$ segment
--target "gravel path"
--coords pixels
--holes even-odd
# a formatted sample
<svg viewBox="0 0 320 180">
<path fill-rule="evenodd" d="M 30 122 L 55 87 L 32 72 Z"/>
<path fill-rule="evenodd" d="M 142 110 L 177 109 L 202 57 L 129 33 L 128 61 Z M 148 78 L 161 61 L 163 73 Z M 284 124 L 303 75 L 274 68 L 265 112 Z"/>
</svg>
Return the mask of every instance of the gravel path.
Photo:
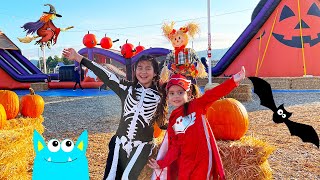
<svg viewBox="0 0 320 180">
<path fill-rule="evenodd" d="M 53 138 L 62 139 L 72 137 L 77 138 L 84 129 L 88 129 L 91 145 L 88 151 L 91 179 L 101 179 L 104 170 L 107 153 L 106 143 L 112 134 L 117 128 L 121 109 L 120 100 L 117 96 L 111 95 L 106 96 L 94 97 L 43 97 L 46 102 L 44 116 L 45 120 L 44 125 L 46 128 L 44 135 L 47 140 Z M 319 149 L 309 143 L 302 143 L 300 139 L 289 135 L 288 129 L 283 125 L 278 125 L 272 122 L 269 117 L 273 114 L 271 111 L 260 105 L 260 101 L 257 95 L 253 94 L 253 101 L 249 102 L 243 103 L 249 113 L 250 124 L 249 126 L 248 135 L 252 134 L 261 139 L 276 147 L 275 151 L 269 158 L 269 162 L 274 174 L 274 179 L 320 179 L 320 158 Z M 277 106 L 283 103 L 289 112 L 294 112 L 292 119 L 294 121 L 312 125 L 320 133 L 320 93 L 309 92 L 305 93 L 294 92 L 286 93 L 279 92 L 274 94 L 274 98 Z"/>
<path fill-rule="evenodd" d="M 116 130 L 120 116 L 121 108 L 120 100 L 117 96 L 107 95 L 109 96 L 85 97 L 44 97 L 45 103 L 46 101 L 44 116 L 45 120 L 44 124 L 46 128 L 47 133 L 56 133 L 58 134 L 62 132 L 78 132 L 86 129 L 90 132 L 112 132 Z M 289 93 L 274 93 L 274 98 L 278 106 L 284 102 L 285 107 L 302 104 L 306 104 L 314 102 L 320 102 L 320 93 L 300 93 L 293 92 Z M 268 109 L 260 105 L 260 101 L 257 95 L 253 94 L 253 101 L 244 103 L 243 104 L 249 112 L 266 109 Z"/>
</svg>

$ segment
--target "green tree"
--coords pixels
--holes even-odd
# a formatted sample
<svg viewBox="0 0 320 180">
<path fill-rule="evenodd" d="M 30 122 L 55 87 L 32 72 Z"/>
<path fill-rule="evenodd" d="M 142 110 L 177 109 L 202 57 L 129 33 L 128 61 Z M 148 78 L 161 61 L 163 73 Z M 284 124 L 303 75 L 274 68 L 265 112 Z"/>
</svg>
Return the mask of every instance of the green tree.
<svg viewBox="0 0 320 180">
<path fill-rule="evenodd" d="M 62 56 L 61 61 L 66 65 L 74 64 L 74 61 L 68 60 L 67 58 L 63 57 Z"/>
<path fill-rule="evenodd" d="M 52 58 L 50 55 L 47 59 L 47 65 L 48 69 L 54 69 L 58 63 L 58 60 L 56 58 Z"/>
</svg>

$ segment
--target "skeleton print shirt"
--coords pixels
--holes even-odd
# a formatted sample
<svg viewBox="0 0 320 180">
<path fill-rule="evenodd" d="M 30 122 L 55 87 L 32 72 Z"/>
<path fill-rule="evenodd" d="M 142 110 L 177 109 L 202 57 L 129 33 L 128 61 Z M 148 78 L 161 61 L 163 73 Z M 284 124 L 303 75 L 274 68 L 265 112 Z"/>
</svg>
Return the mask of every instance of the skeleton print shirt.
<svg viewBox="0 0 320 180">
<path fill-rule="evenodd" d="M 120 123 L 116 133 L 117 137 L 126 137 L 126 141 L 133 142 L 145 142 L 152 141 L 153 137 L 153 124 L 152 120 L 156 110 L 157 106 L 160 101 L 160 97 L 158 92 L 155 86 L 149 88 L 145 88 L 140 84 L 138 83 L 135 89 L 136 93 L 136 99 L 132 96 L 133 88 L 133 83 L 125 80 L 118 79 L 116 75 L 101 66 L 93 61 L 83 58 L 80 64 L 82 64 L 91 70 L 111 89 L 120 97 L 122 105 L 121 116 Z"/>
</svg>

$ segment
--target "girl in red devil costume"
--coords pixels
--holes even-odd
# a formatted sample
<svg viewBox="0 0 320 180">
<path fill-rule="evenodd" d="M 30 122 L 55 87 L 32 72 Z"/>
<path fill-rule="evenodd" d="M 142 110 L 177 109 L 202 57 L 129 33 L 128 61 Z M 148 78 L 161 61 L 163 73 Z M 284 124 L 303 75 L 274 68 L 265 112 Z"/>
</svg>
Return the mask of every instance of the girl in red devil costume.
<svg viewBox="0 0 320 180">
<path fill-rule="evenodd" d="M 208 105 L 231 92 L 245 77 L 245 70 L 243 66 L 241 71 L 233 76 L 233 77 L 215 88 L 208 90 L 202 96 L 198 98 L 198 92 L 196 85 L 191 84 L 191 81 L 179 74 L 172 75 L 166 86 L 168 102 L 176 108 L 171 114 L 169 119 L 169 123 L 166 135 L 160 149 L 157 160 L 151 159 L 148 165 L 155 170 L 154 174 L 156 179 L 177 179 L 181 180 L 190 179 L 204 180 L 215 179 L 225 179 L 225 176 L 222 164 L 214 136 L 208 123 L 205 117 L 206 109 Z"/>
</svg>

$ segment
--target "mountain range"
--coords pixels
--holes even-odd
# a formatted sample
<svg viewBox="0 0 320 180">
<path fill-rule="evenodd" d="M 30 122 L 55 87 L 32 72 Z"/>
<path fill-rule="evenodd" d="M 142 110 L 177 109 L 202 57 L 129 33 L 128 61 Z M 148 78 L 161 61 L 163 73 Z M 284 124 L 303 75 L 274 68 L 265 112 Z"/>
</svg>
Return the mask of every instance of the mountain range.
<svg viewBox="0 0 320 180">
<path fill-rule="evenodd" d="M 228 50 L 228 48 L 223 48 L 225 49 L 214 49 L 211 51 L 212 57 L 211 59 L 214 61 L 219 61 Z M 202 50 L 204 51 L 197 51 L 197 53 L 200 58 L 203 57 L 207 57 L 207 50 Z"/>
</svg>

